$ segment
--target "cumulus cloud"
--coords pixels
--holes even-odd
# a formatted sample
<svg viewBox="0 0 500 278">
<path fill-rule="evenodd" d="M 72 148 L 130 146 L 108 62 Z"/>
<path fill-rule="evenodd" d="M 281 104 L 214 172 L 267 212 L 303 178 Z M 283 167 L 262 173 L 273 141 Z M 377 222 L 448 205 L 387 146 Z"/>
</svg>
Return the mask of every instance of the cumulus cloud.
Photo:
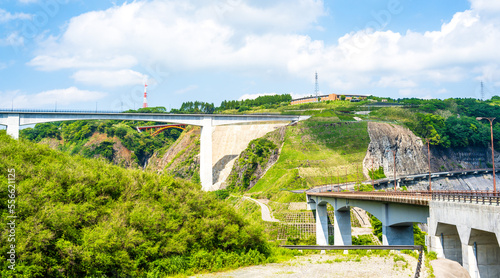
<svg viewBox="0 0 500 278">
<path fill-rule="evenodd" d="M 12 92 L 2 97 L 4 103 L 9 103 L 13 100 L 14 107 L 24 107 L 22 108 L 41 107 L 57 104 L 63 106 L 78 103 L 96 101 L 106 96 L 106 94 L 102 92 L 94 91 L 81 90 L 75 87 L 70 87 L 65 89 L 58 89 L 45 91 L 32 95 L 23 94 L 18 91 Z"/>
<path fill-rule="evenodd" d="M 128 69 L 122 70 L 82 70 L 78 71 L 72 75 L 73 79 L 78 82 L 90 85 L 99 85 L 105 87 L 113 87 L 144 84 L 148 80 L 148 76 L 144 74 Z"/>
<path fill-rule="evenodd" d="M 71 19 L 61 36 L 47 38 L 29 64 L 41 70 L 75 69 L 80 70 L 117 70 L 154 64 L 160 65 L 170 71 L 190 71 L 207 69 L 240 70 L 258 72 L 274 71 L 307 79 L 317 70 L 323 82 L 331 89 L 346 90 L 378 87 L 404 89 L 400 91 L 403 95 L 424 82 L 454 82 L 485 75 L 496 77 L 493 66 L 500 62 L 497 48 L 500 43 L 500 22 L 484 14 L 484 10 L 493 9 L 500 4 L 490 4 L 499 1 L 471 0 L 471 10 L 456 13 L 450 21 L 442 24 L 440 30 L 428 32 L 415 32 L 410 30 L 405 33 L 367 29 L 346 34 L 331 45 L 303 34 L 299 31 L 317 27 L 318 18 L 326 14 L 322 1 L 309 0 L 277 1 L 258 3 L 244 0 L 210 1 L 193 0 L 187 1 L 174 0 L 168 1 L 135 1 L 101 11 L 88 12 Z M 73 77 L 83 79 L 78 72 Z M 91 82 L 88 74 L 87 83 Z"/>
<path fill-rule="evenodd" d="M 13 14 L 3 9 L 0 9 L 0 23 L 7 22 L 9 21 L 18 19 L 23 20 L 28 20 L 32 18 L 32 15 L 24 13 L 15 13 Z"/>
<path fill-rule="evenodd" d="M 472 9 L 479 11 L 488 12 L 488 13 L 495 12 L 499 12 L 500 10 L 500 2 L 495 0 L 470 0 Z"/>
</svg>

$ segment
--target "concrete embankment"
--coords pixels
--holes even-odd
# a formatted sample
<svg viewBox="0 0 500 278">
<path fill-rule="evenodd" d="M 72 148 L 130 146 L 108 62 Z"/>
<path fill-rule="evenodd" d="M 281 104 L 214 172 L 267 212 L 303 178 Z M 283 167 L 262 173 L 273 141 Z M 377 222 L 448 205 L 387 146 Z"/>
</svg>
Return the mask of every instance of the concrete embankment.
<svg viewBox="0 0 500 278">
<path fill-rule="evenodd" d="M 268 133 L 273 131 L 280 127 L 287 125 L 287 123 L 283 123 L 278 123 L 253 124 L 243 125 L 238 125 L 218 126 L 214 129 L 213 136 L 213 151 L 212 155 L 213 169 L 213 190 L 217 190 L 223 185 L 230 173 L 236 159 L 242 151 L 246 149 L 250 141 L 261 137 Z"/>
</svg>

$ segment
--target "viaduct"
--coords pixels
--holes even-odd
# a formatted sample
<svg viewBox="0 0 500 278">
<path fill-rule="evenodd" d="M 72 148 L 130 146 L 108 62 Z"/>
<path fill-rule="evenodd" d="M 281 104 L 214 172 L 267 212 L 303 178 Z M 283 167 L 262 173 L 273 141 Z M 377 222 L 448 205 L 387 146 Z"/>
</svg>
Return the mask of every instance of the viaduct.
<svg viewBox="0 0 500 278">
<path fill-rule="evenodd" d="M 200 150 L 200 177 L 203 190 L 209 190 L 212 186 L 213 179 L 212 162 L 212 135 L 214 126 L 246 123 L 282 121 L 291 122 L 295 122 L 309 118 L 309 116 L 281 115 L 230 115 L 208 114 L 174 114 L 152 113 L 117 113 L 105 112 L 101 113 L 85 112 L 41 112 L 19 111 L 0 111 L 0 125 L 7 126 L 7 133 L 17 140 L 19 133 L 20 126 L 40 123 L 75 120 L 123 120 L 146 121 L 193 125 L 201 127 Z"/>
<path fill-rule="evenodd" d="M 357 207 L 362 208 L 376 217 L 382 222 L 383 245 L 414 245 L 413 223 L 428 223 L 429 233 L 426 240 L 429 250 L 437 252 L 439 257 L 457 261 L 467 270 L 472 277 L 500 277 L 500 196 L 491 192 L 406 192 L 401 192 L 307 192 L 308 209 L 315 210 L 316 224 L 316 235 L 317 245 L 328 245 L 328 224 L 327 205 L 331 205 L 334 211 L 334 245 L 352 245 L 351 232 L 350 207 Z"/>
</svg>

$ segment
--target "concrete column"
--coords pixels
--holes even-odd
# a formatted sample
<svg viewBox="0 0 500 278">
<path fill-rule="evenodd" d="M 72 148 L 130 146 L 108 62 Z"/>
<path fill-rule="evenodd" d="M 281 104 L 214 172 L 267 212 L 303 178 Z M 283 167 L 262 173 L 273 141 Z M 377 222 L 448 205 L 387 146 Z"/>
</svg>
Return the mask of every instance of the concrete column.
<svg viewBox="0 0 500 278">
<path fill-rule="evenodd" d="M 200 141 L 200 178 L 202 186 L 202 190 L 207 191 L 211 190 L 213 185 L 212 158 L 212 132 L 213 134 L 212 117 L 205 117 L 202 121 Z"/>
<path fill-rule="evenodd" d="M 336 209 L 334 212 L 334 245 L 352 245 L 351 227 L 350 211 L 348 207 L 347 209 L 339 210 Z"/>
<path fill-rule="evenodd" d="M 429 251 L 433 251 L 437 253 L 437 257 L 440 258 L 445 258 L 444 253 L 443 246 L 443 242 L 441 241 L 441 237 L 437 235 L 438 224 L 435 220 L 432 213 L 428 219 L 428 222 L 429 232 L 427 236 L 427 247 Z"/>
<path fill-rule="evenodd" d="M 473 247 L 469 246 L 469 242 L 471 230 L 470 228 L 463 225 L 457 225 L 456 227 L 461 244 L 462 258 L 462 265 L 469 273 L 472 277 L 476 277 L 477 267 L 477 261 L 474 254 Z"/>
<path fill-rule="evenodd" d="M 468 244 L 464 246 L 467 249 L 463 252 L 466 252 L 468 256 L 468 270 L 471 277 L 492 278 L 496 278 L 500 277 L 500 248 L 495 233 L 488 232 L 480 230 L 471 229 L 470 236 L 468 240 Z"/>
<path fill-rule="evenodd" d="M 382 222 L 382 229 L 383 245 L 414 245 L 414 241 L 413 228 L 412 224 L 408 225 L 394 226 L 387 226 Z"/>
<path fill-rule="evenodd" d="M 328 219 L 327 208 L 326 204 L 324 205 L 316 205 L 316 216 L 315 214 L 316 222 L 316 244 L 319 245 L 328 245 Z"/>
<path fill-rule="evenodd" d="M 19 132 L 20 124 L 19 126 L 20 121 L 19 118 L 19 114 L 8 114 L 7 123 L 7 134 L 14 138 L 14 139 L 18 139 L 19 137 Z"/>
</svg>

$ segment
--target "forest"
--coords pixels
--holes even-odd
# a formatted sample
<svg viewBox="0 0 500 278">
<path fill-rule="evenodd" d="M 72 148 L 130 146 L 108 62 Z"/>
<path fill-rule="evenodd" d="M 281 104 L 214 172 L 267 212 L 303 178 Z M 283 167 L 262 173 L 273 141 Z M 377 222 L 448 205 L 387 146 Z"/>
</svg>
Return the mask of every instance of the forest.
<svg viewBox="0 0 500 278">
<path fill-rule="evenodd" d="M 398 103 L 416 105 L 418 108 L 408 108 L 416 113 L 412 117 L 408 117 L 406 124 L 414 133 L 423 138 L 428 138 L 431 144 L 441 146 L 446 148 L 453 147 L 482 146 L 482 147 L 489 146 L 491 133 L 489 121 L 485 120 L 479 121 L 475 117 L 495 117 L 500 120 L 500 97 L 494 97 L 486 101 L 469 98 L 452 98 L 443 100 L 435 99 L 428 100 L 416 99 L 401 99 Z M 497 121 L 493 121 L 493 136 L 495 139 L 495 148 L 500 147 L 500 126 Z"/>
</svg>

